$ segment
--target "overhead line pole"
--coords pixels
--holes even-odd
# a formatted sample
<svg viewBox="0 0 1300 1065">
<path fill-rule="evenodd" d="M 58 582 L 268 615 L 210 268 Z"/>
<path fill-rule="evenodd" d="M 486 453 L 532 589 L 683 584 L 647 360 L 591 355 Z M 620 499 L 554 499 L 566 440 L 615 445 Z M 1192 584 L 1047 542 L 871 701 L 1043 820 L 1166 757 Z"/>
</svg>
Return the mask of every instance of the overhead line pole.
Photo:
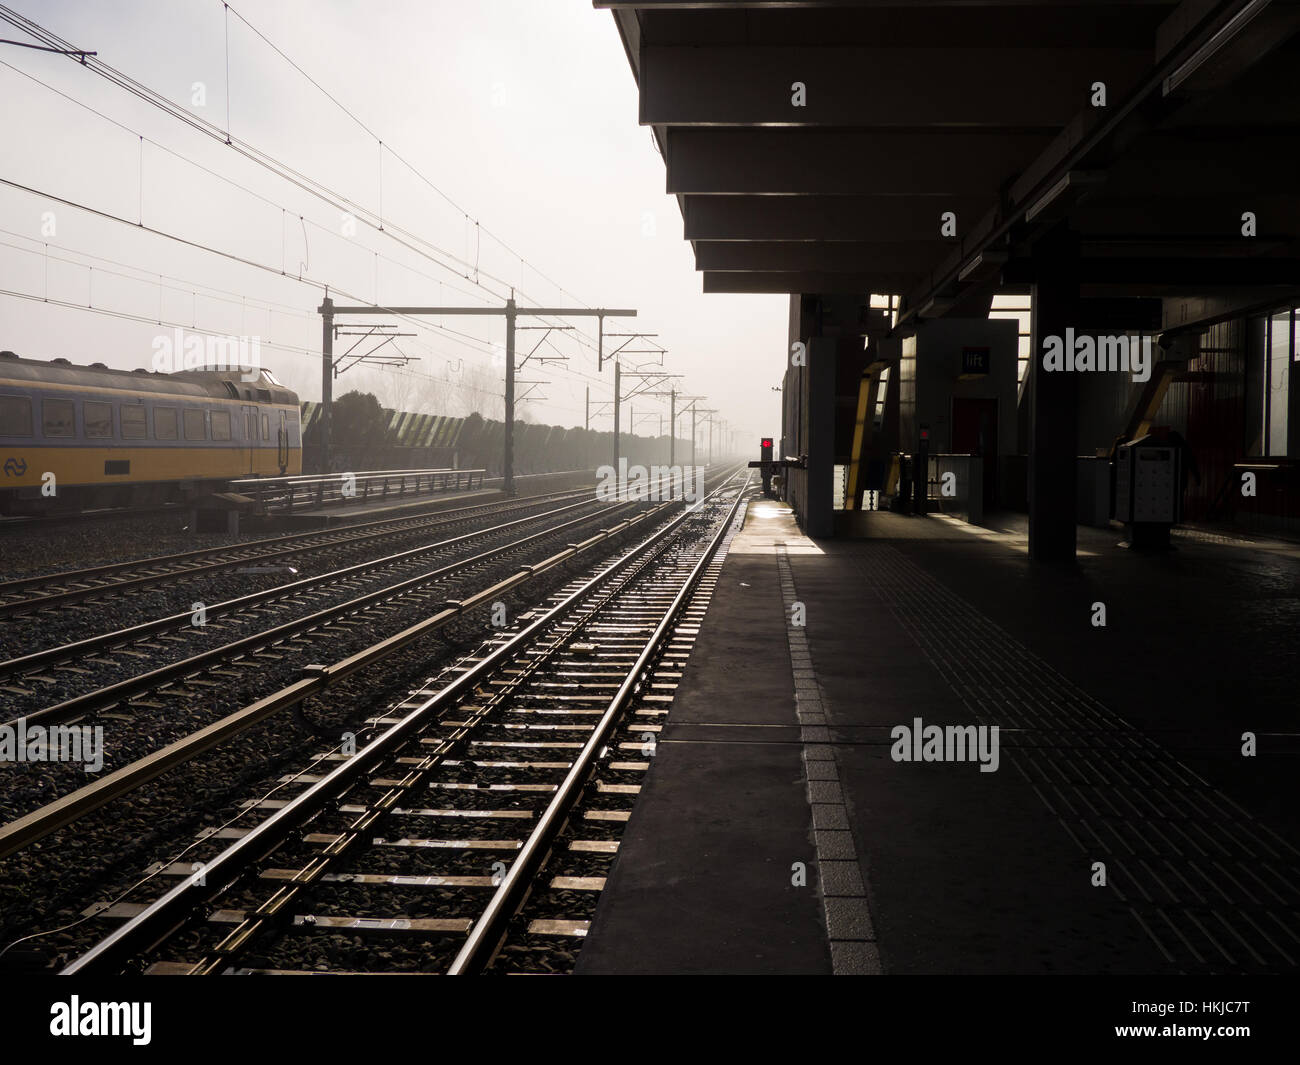
<svg viewBox="0 0 1300 1065">
<path fill-rule="evenodd" d="M 711 426 L 712 416 L 718 413 L 718 409 L 707 409 L 693 408 L 693 440 L 692 444 L 693 466 L 696 445 L 695 438 L 695 414 L 697 413 L 705 415 L 710 427 L 709 437 L 708 460 L 708 464 L 712 465 Z"/>
<path fill-rule="evenodd" d="M 701 395 L 696 396 L 686 395 L 682 395 L 678 397 L 690 401 L 689 405 L 681 410 L 680 414 L 692 413 L 692 431 L 691 466 L 695 465 L 694 431 L 695 427 L 695 419 L 694 410 L 699 401 L 708 397 Z M 675 440 L 676 425 L 675 422 L 671 428 L 672 434 Z"/>
<path fill-rule="evenodd" d="M 506 357 L 502 478 L 504 495 L 514 495 L 514 476 L 513 472 L 515 373 L 514 361 L 516 320 L 519 316 L 541 317 L 595 316 L 599 318 L 602 337 L 599 343 L 603 350 L 603 321 L 605 317 L 636 317 L 636 309 L 574 308 L 519 308 L 512 295 L 503 307 L 382 307 L 377 305 L 335 306 L 327 295 L 318 309 L 323 321 L 321 438 L 322 460 L 327 471 L 330 443 L 329 435 L 332 394 L 334 317 L 340 315 L 436 315 L 503 316 L 506 321 Z M 617 407 L 616 403 L 615 439 L 617 452 Z"/>
<path fill-rule="evenodd" d="M 319 310 L 322 316 L 322 398 L 320 418 L 321 473 L 330 473 L 330 422 L 332 402 L 334 318 L 334 305 L 327 293 Z"/>
<path fill-rule="evenodd" d="M 506 356 L 504 406 L 502 489 L 505 496 L 510 497 L 514 495 L 513 463 L 514 449 L 515 367 L 515 330 L 517 314 L 514 296 L 507 300 L 505 313 L 506 325 Z"/>
<path fill-rule="evenodd" d="M 676 421 L 676 407 L 677 393 L 674 387 L 670 392 L 670 411 L 669 430 L 670 450 L 669 463 L 670 467 L 675 465 Z"/>
<path fill-rule="evenodd" d="M 623 374 L 620 360 L 615 356 L 614 429 L 614 458 L 613 467 L 616 473 L 619 469 L 620 447 L 619 432 L 621 403 L 623 398 L 621 394 L 621 381 Z M 639 390 L 634 390 L 627 398 L 646 393 L 647 389 L 670 377 L 680 377 L 680 374 L 672 374 L 662 371 L 636 371 L 629 371 L 627 375 L 643 380 Z M 646 382 L 647 378 L 654 379 Z"/>
</svg>

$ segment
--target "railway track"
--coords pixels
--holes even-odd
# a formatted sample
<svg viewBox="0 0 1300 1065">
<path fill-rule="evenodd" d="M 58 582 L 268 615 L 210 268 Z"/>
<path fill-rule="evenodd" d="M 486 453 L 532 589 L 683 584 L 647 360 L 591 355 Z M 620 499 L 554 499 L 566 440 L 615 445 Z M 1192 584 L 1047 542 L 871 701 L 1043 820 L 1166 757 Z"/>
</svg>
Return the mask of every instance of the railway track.
<svg viewBox="0 0 1300 1065">
<path fill-rule="evenodd" d="M 295 583 L 306 587 L 308 609 L 322 584 L 343 600 L 264 628 L 256 612 L 284 606 L 284 600 L 304 590 L 294 584 L 243 597 L 233 604 L 214 604 L 219 622 L 226 606 L 256 611 L 249 616 L 259 622 L 253 633 L 230 640 L 218 633 L 212 645 L 196 651 L 188 643 L 214 634 L 193 628 L 185 614 L 163 619 L 0 663 L 0 683 L 20 667 L 28 684 L 34 674 L 56 684 L 60 677 L 84 674 L 93 663 L 110 668 L 119 659 L 125 676 L 54 704 L 36 707 L 6 722 L 14 731 L 88 721 L 101 722 L 115 734 L 107 761 L 111 771 L 83 787 L 75 766 L 66 770 L 53 786 L 59 797 L 51 801 L 48 787 L 35 800 L 0 796 L 0 807 L 13 819 L 0 828 L 1 858 L 139 787 L 144 782 L 259 724 L 263 719 L 353 671 L 311 664 L 314 655 L 357 643 L 356 630 L 396 633 L 380 645 L 394 649 L 458 623 L 483 601 L 492 605 L 557 566 L 655 517 L 635 503 L 602 504 L 590 499 L 405 553 L 416 563 L 437 548 L 443 564 L 360 594 L 341 579 L 348 571 Z M 560 544 L 594 522 L 626 513 L 629 515 L 553 556 L 537 558 L 547 543 Z M 498 542 L 467 556 L 462 549 L 489 534 Z M 294 698 L 258 697 L 282 683 Z M 350 568 L 364 576 L 386 559 Z M 399 629 L 401 617 L 424 619 L 406 629 Z M 511 559 L 531 557 L 533 564 L 517 567 Z M 470 595 L 466 586 L 478 579 L 480 590 Z"/>
<path fill-rule="evenodd" d="M 204 605 L 201 624 L 190 610 L 89 637 L 71 641 L 0 662 L 0 680 L 10 695 L 32 694 L 40 682 L 55 688 L 92 667 L 106 670 L 123 669 L 130 674 L 125 679 L 22 714 L 29 724 L 55 724 L 159 690 L 162 686 L 198 676 L 216 666 L 241 662 L 240 669 L 257 666 L 255 657 L 284 642 L 334 624 L 345 624 L 360 610 L 384 606 L 405 596 L 426 593 L 431 586 L 452 576 L 470 576 L 484 564 L 610 511 L 610 507 L 599 508 L 588 492 L 581 499 L 552 509 L 298 580 L 231 599 Z M 224 643 L 220 641 L 223 627 L 289 613 L 295 606 L 312 611 Z M 134 672 L 141 662 L 153 664 L 168 658 L 172 660 L 142 673 Z M 362 589 L 374 579 L 395 580 L 366 593 Z M 488 548 L 467 557 L 465 551 L 479 543 Z M 432 569 L 423 568 L 430 561 L 446 562 Z M 322 600 L 332 597 L 335 603 L 321 607 Z"/>
<path fill-rule="evenodd" d="M 205 833 L 211 856 L 199 866 L 181 860 L 154 872 L 181 881 L 149 903 L 124 898 L 98 912 L 97 919 L 125 923 L 63 970 L 69 973 L 128 971 L 204 973 L 344 971 L 472 973 L 499 966 L 547 971 L 565 967 L 578 946 L 639 786 L 721 564 L 721 554 L 749 482 L 739 472 L 697 505 L 664 522 L 639 543 L 565 586 L 515 624 L 369 722 L 354 751 L 341 746 L 320 755 L 309 771 L 292 774 L 268 795 L 247 801 L 237 821 Z M 393 649 L 386 640 L 341 668 L 379 661 Z"/>
<path fill-rule="evenodd" d="M 181 513 L 189 509 L 185 504 L 154 504 L 135 507 L 93 509 L 73 512 L 39 515 L 0 515 L 0 538 L 9 533 L 22 533 L 33 529 L 66 527 L 70 522 L 89 523 L 157 514 Z"/>
<path fill-rule="evenodd" d="M 73 604 L 242 567 L 278 562 L 307 554 L 375 546 L 439 530 L 450 530 L 466 526 L 490 516 L 516 513 L 566 500 L 590 498 L 590 488 L 469 506 L 435 513 L 372 521 L 310 532 L 265 538 L 232 545 L 200 549 L 16 579 L 0 583 L 0 618 L 57 609 Z"/>
</svg>

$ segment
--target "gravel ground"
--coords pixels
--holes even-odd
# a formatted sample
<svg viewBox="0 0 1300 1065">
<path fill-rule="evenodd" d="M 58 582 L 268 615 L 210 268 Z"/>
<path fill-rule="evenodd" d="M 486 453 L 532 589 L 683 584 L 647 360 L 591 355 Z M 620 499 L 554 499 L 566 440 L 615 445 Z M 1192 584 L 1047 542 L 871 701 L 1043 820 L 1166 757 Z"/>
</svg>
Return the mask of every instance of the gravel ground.
<svg viewBox="0 0 1300 1065">
<path fill-rule="evenodd" d="M 240 572 L 244 567 L 174 577 L 162 585 L 96 597 L 86 602 L 8 618 L 0 634 L 0 658 L 10 658 L 115 629 L 175 614 L 190 614 L 195 602 L 213 604 L 482 529 L 555 508 L 557 504 L 542 504 L 504 514 L 497 512 L 468 517 L 460 525 L 399 529 L 380 540 L 331 544 L 305 544 L 300 551 L 259 565 L 266 567 L 292 566 L 294 573 Z M 225 547 L 264 538 L 264 534 L 239 538 L 206 536 L 207 543 L 195 543 L 186 533 L 167 543 L 153 536 L 125 531 L 108 533 L 99 546 L 113 545 L 116 555 L 84 558 L 71 568 L 78 569 L 109 562 L 123 562 L 204 547 Z M 52 561 L 29 573 L 7 573 L 3 579 L 62 573 L 70 567 Z M 17 554 L 13 534 L 0 539 L 6 561 Z M 39 545 L 30 543 L 24 548 L 28 553 L 39 552 Z M 87 533 L 73 530 L 66 534 L 79 539 Z M 425 516 L 440 521 L 440 513 Z M 0 691 L 0 711 L 6 694 Z M 141 545 L 148 545 L 142 556 Z"/>
<path fill-rule="evenodd" d="M 239 537 L 217 532 L 189 532 L 189 510 L 78 521 L 71 517 L 67 522 L 29 526 L 0 523 L 0 582 L 26 577 L 199 549 L 222 547 L 285 534 L 292 531 L 268 521 L 245 521 Z M 448 508 L 445 501 L 430 499 L 428 508 L 414 508 L 402 512 L 400 518 L 451 516 L 457 508 Z M 589 483 L 575 478 L 568 489 L 559 483 L 544 490 L 556 493 L 589 487 Z M 543 487 L 522 485 L 519 491 L 530 494 L 542 494 Z M 489 497 L 464 502 L 465 507 L 497 502 Z M 357 521 L 381 520 L 377 515 Z"/>
<path fill-rule="evenodd" d="M 232 544 L 265 537 L 267 533 L 250 533 L 237 537 L 213 533 L 189 534 L 187 514 L 163 513 L 23 528 L 17 527 L 0 529 L 0 579 L 4 581 L 150 556 Z"/>
<path fill-rule="evenodd" d="M 291 797 L 298 788 L 278 786 L 280 775 L 303 768 L 350 730 L 361 737 L 364 719 L 384 710 L 479 643 L 490 621 L 485 610 L 407 647 L 380 666 L 354 675 L 328 694 L 274 718 L 18 854 L 0 861 L 0 946 L 13 945 L 0 959 L 0 969 L 48 970 L 77 955 L 112 927 L 100 919 L 81 919 L 83 909 L 101 900 L 150 901 L 175 884 L 173 877 L 155 876 L 139 887 L 142 871 L 159 864 L 204 862 L 229 845 L 229 840 L 197 840 L 195 835 L 225 824 L 252 825 L 269 812 L 242 810 L 241 803 L 260 796 Z M 241 963 L 252 967 L 437 971 L 445 967 L 462 937 L 354 936 L 321 929 L 282 938 L 261 955 L 249 954 Z M 490 875 L 491 861 L 505 856 L 479 851 L 381 848 L 367 852 L 361 863 L 368 872 Z M 143 749 L 184 733 L 215 714 L 228 712 L 247 700 L 248 691 L 233 681 L 198 700 L 172 701 L 152 729 L 129 723 Z M 568 971 L 580 943 L 524 937 L 512 942 L 500 964 L 526 971 Z M 409 805 L 465 809 L 508 809 L 528 805 L 518 793 L 430 789 Z M 400 889 L 384 896 L 387 910 L 413 916 L 457 916 L 455 894 L 439 889 Z M 599 894 L 594 891 L 539 892 L 526 915 L 589 919 Z M 504 601 L 513 620 L 588 566 L 571 564 L 548 573 Z M 322 884 L 311 897 L 312 912 L 365 914 L 375 906 L 360 889 Z M 561 845 L 547 875 L 604 876 L 609 857 L 570 853 Z M 346 637 L 330 633 L 327 657 L 307 650 L 305 660 L 335 661 L 381 635 L 366 625 Z M 40 766 L 30 777 L 34 794 L 55 795 L 67 784 L 56 776 L 59 766 Z M 387 834 L 431 835 L 429 818 L 394 818 Z M 474 831 L 481 838 L 515 838 L 519 825 L 493 819 Z M 583 838 L 617 838 L 621 824 L 577 821 Z M 439 587 L 437 601 L 491 584 L 494 574 L 480 574 L 462 590 Z M 200 928 L 191 934 L 190 950 L 196 952 L 224 929 Z M 336 831 L 346 825 L 346 817 L 322 815 L 312 831 Z M 596 804 L 630 809 L 631 797 L 594 796 Z M 524 779 L 517 771 L 493 770 L 492 783 Z M 276 675 L 273 669 L 258 672 L 258 687 L 271 690 Z M 639 773 L 607 773 L 611 782 L 634 784 Z M 293 866 L 295 854 L 290 846 L 269 864 Z M 375 797 L 362 787 L 348 796 L 351 803 Z M 179 959 L 190 952 L 172 943 L 166 956 Z M 12 945 L 17 937 L 73 926 Z M 456 822 L 457 837 L 476 822 Z M 457 770 L 447 766 L 440 779 L 452 780 Z M 245 900 L 250 904 L 266 896 L 255 891 Z M 517 569 L 520 559 L 511 559 L 504 569 Z M 535 551 L 535 559 L 551 553 L 552 548 Z M 465 778 L 484 779 L 466 769 Z"/>
<path fill-rule="evenodd" d="M 465 572 L 439 579 L 429 591 L 370 609 L 364 626 L 323 628 L 292 645 L 280 644 L 274 658 L 246 659 L 247 666 L 223 667 L 221 675 L 208 682 L 190 681 L 168 693 L 153 695 L 111 717 L 103 716 L 104 762 L 101 773 L 109 772 L 298 679 L 303 666 L 317 661 L 334 662 L 426 617 L 445 599 L 463 597 L 514 572 L 522 564 L 548 556 L 576 533 L 586 535 L 609 520 L 594 516 L 588 524 L 546 538 Z M 399 568 L 328 589 L 298 603 L 292 614 L 278 606 L 273 620 L 264 612 L 218 618 L 200 629 L 185 625 L 174 644 L 150 640 L 132 656 L 119 656 L 93 667 L 85 659 L 75 667 L 79 672 L 60 671 L 57 693 L 52 701 L 48 685 L 25 697 L 6 692 L 0 702 L 0 715 L 6 720 L 159 666 L 258 632 L 294 617 L 315 613 L 333 602 L 344 602 L 361 593 L 437 567 L 455 557 L 451 551 L 422 557 Z M 66 763 L 25 763 L 0 776 L 0 820 L 11 820 L 89 782 L 83 765 Z M 542 521 L 485 539 L 484 546 L 508 544 L 525 532 L 544 528 Z"/>
<path fill-rule="evenodd" d="M 78 922 L 84 909 L 99 901 L 121 897 L 143 902 L 168 890 L 175 880 L 156 876 L 144 889 L 126 894 L 155 863 L 204 861 L 229 844 L 221 840 L 194 841 L 195 833 L 240 816 L 239 801 L 271 792 L 281 774 L 299 769 L 349 731 L 361 734 L 365 718 L 381 712 L 480 642 L 490 619 L 485 609 L 407 647 L 377 667 L 354 674 L 323 698 L 310 700 L 299 709 L 276 716 L 195 761 L 168 772 L 150 784 L 0 862 L 0 943 L 11 945 L 17 938 L 71 924 L 71 928 L 13 945 L 0 959 L 0 968 L 47 969 L 74 957 L 103 935 L 107 926 L 96 918 Z M 513 596 L 504 597 L 509 617 L 517 617 L 589 565 L 572 563 L 545 574 Z M 349 941 L 337 955 L 331 950 L 335 968 L 359 950 L 384 949 L 382 944 L 350 945 L 354 937 L 332 937 Z M 352 641 L 330 638 L 331 662 L 348 654 Z M 437 861 L 443 870 L 449 853 L 428 852 L 403 859 Z M 373 641 L 374 633 L 368 630 L 354 635 L 357 648 Z M 474 580 L 475 589 L 490 583 L 490 578 Z M 184 704 L 180 713 L 192 715 L 192 704 Z M 439 600 L 455 593 L 439 591 Z"/>
</svg>

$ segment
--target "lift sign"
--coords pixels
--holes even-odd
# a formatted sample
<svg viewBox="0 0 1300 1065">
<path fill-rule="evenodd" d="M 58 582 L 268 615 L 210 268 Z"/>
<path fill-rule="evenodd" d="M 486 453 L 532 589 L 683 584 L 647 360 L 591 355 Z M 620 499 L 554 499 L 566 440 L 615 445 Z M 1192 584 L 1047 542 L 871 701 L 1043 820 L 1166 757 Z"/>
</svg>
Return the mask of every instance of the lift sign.
<svg viewBox="0 0 1300 1065">
<path fill-rule="evenodd" d="M 961 372 L 962 376 L 980 376 L 989 374 L 990 362 L 990 349 L 986 347 L 963 347 L 962 352 L 962 363 Z"/>
</svg>

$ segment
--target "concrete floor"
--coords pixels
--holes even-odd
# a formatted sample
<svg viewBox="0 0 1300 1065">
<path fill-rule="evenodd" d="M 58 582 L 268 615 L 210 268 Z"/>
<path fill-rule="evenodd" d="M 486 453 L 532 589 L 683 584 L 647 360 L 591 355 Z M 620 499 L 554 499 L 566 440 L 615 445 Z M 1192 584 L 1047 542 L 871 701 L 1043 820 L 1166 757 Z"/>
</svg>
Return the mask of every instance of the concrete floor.
<svg viewBox="0 0 1300 1065">
<path fill-rule="evenodd" d="M 1080 528 L 1078 566 L 1063 570 L 1029 563 L 1022 518 L 979 529 L 948 518 L 871 514 L 866 541 L 811 541 L 801 535 L 785 507 L 754 504 L 730 554 L 579 962 L 579 972 L 1191 973 L 1295 972 L 1300 963 L 1300 712 L 1294 692 L 1300 675 L 1300 550 L 1289 544 L 1251 544 L 1189 531 L 1164 555 L 1121 548 L 1117 531 Z M 926 725 L 999 725 L 1000 763 L 995 773 L 966 762 L 895 762 L 891 729 L 920 717 Z M 828 873 L 843 864 L 814 825 L 826 787 L 841 798 L 862 885 L 847 901 Z M 782 564 L 805 611 L 812 674 L 802 669 L 782 589 Z M 811 682 L 825 719 L 805 715 Z M 1258 755 L 1242 757 L 1242 733 L 1256 735 Z M 806 887 L 791 882 L 798 861 L 810 869 Z"/>
</svg>

